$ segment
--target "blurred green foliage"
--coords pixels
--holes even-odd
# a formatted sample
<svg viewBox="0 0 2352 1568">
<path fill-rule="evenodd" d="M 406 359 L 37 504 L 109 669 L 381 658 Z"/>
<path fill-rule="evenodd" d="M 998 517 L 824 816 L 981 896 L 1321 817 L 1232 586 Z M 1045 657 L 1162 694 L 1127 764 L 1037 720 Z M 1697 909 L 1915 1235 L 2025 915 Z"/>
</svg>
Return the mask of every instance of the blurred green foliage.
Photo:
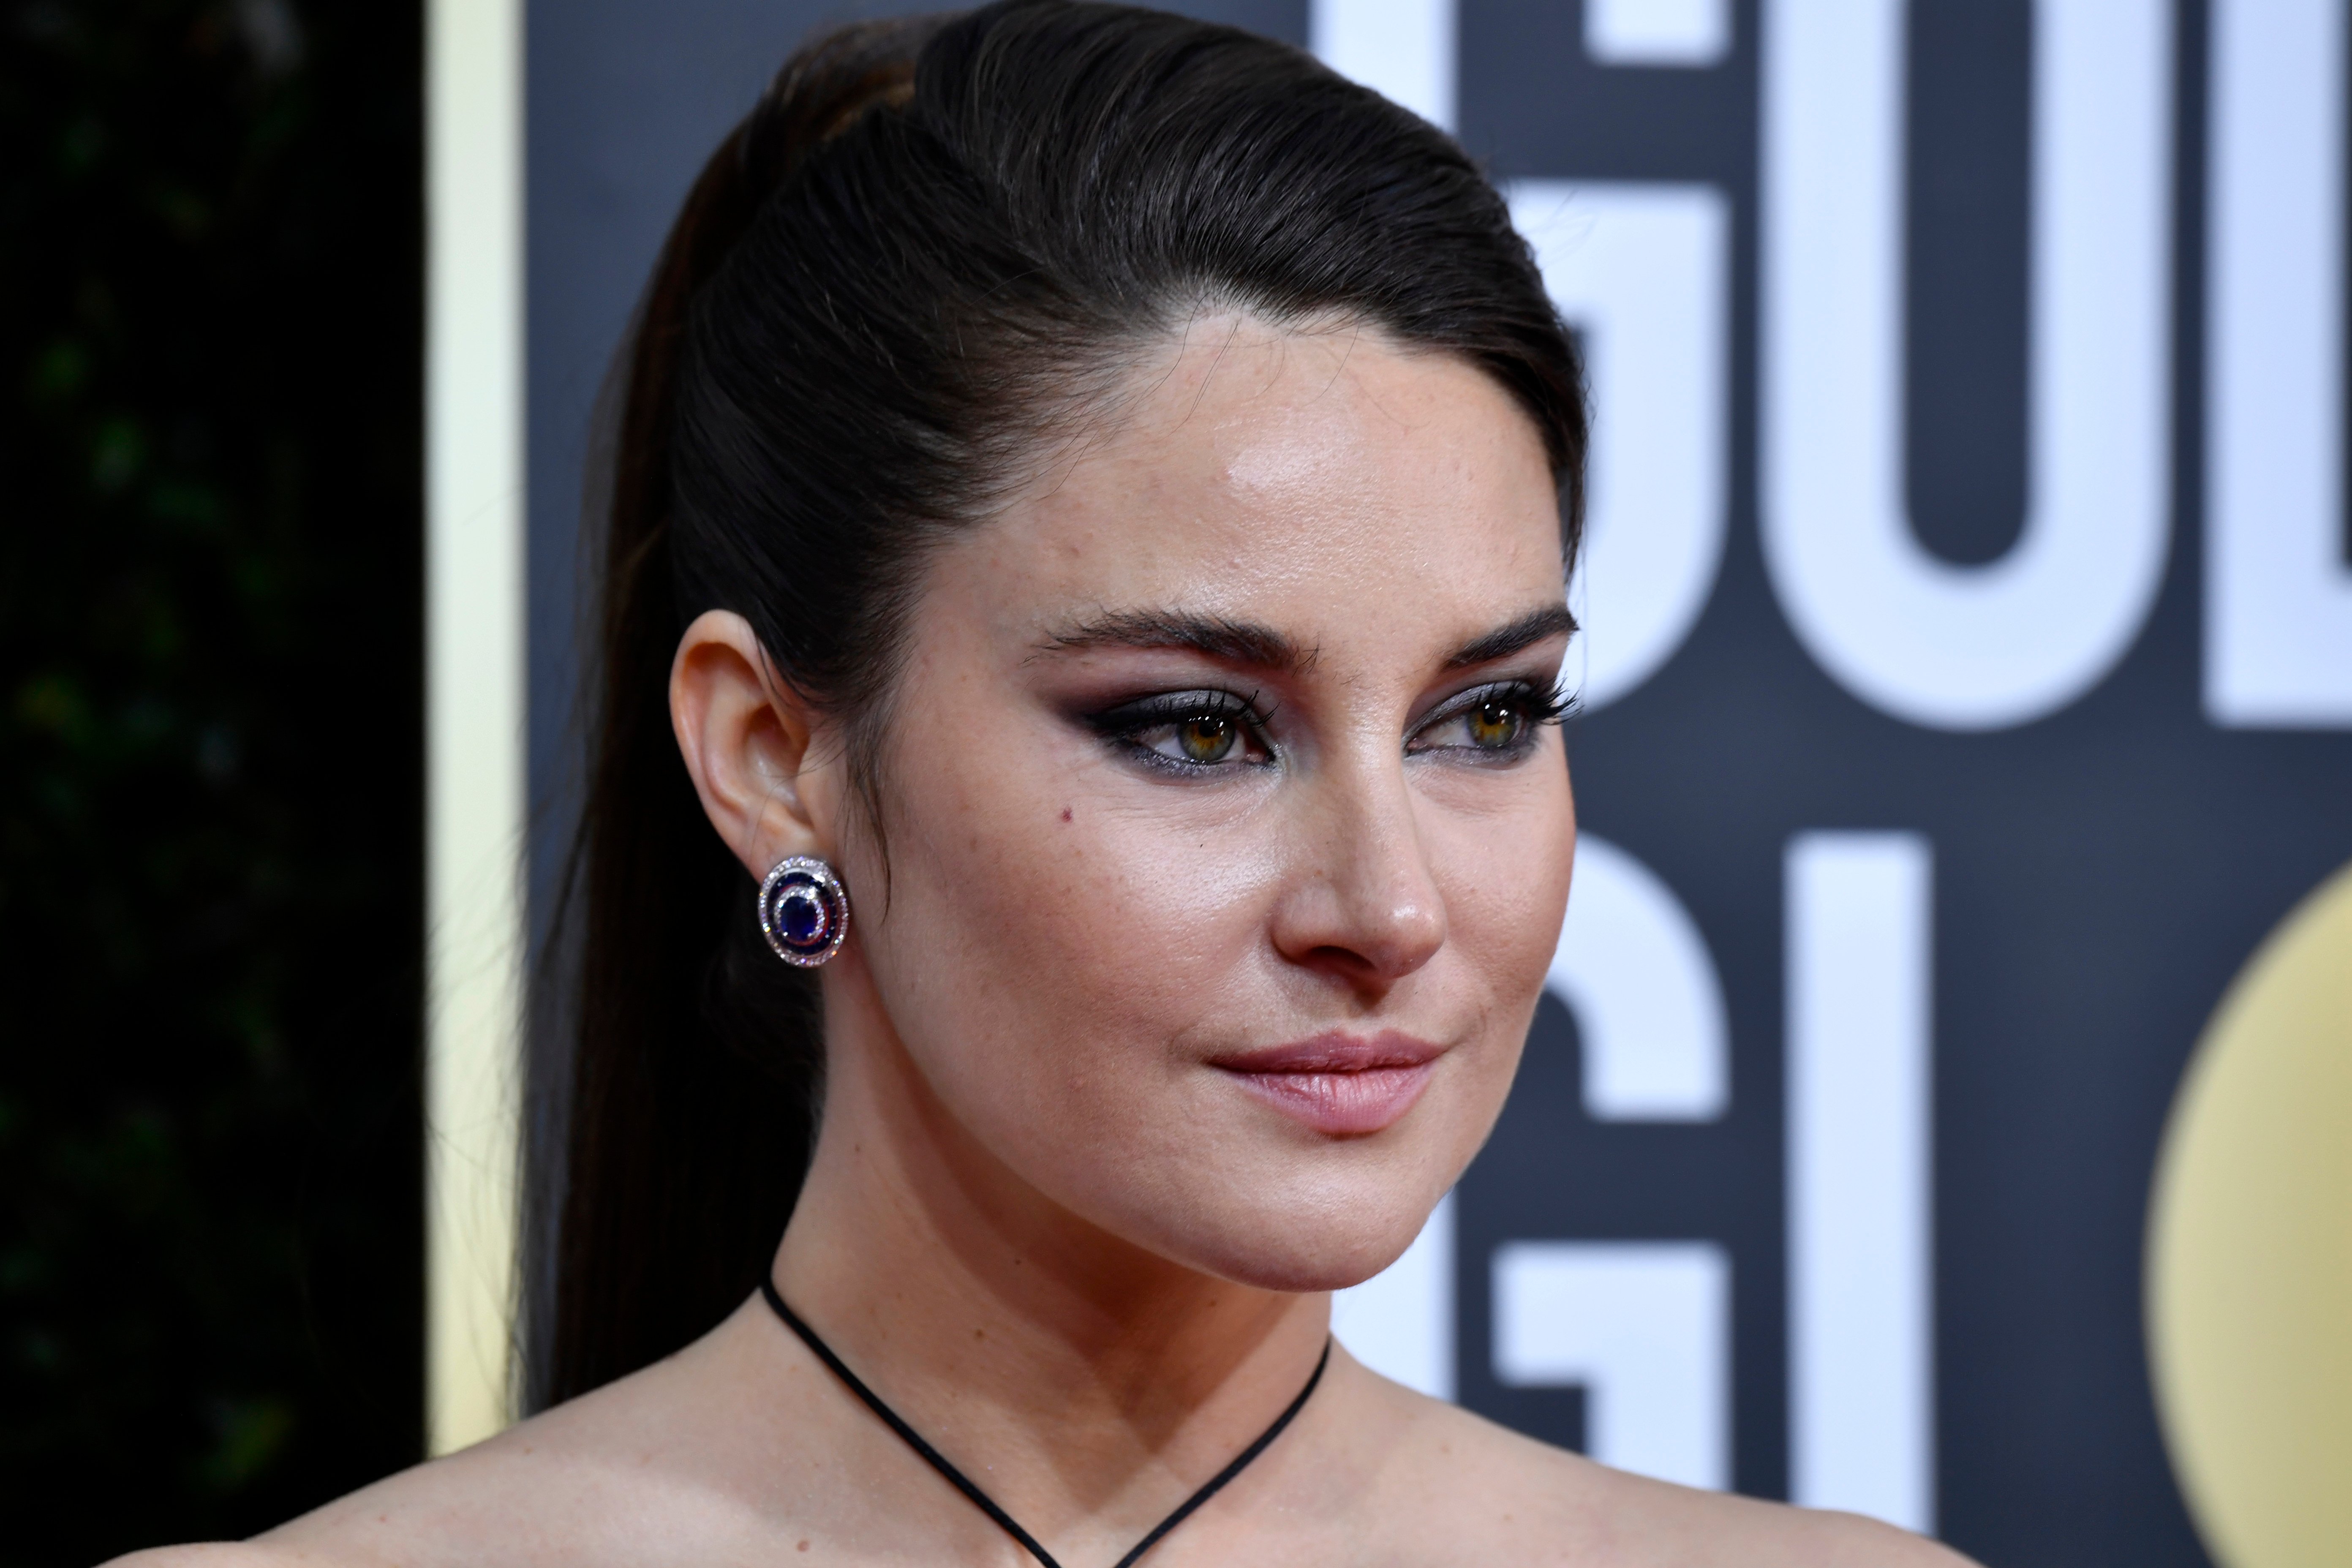
<svg viewBox="0 0 2352 1568">
<path fill-rule="evenodd" d="M 399 0 L 0 0 L 0 1563 L 85 1564 L 136 1545 L 249 1533 L 415 1458 L 421 1441 L 418 1041 L 420 939 L 420 11 Z"/>
</svg>

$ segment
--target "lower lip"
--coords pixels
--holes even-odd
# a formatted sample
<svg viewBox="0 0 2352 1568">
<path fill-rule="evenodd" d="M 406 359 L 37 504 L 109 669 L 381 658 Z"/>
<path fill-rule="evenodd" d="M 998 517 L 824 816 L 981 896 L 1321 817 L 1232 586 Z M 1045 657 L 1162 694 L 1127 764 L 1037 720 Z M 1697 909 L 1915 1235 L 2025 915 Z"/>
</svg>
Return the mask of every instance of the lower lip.
<svg viewBox="0 0 2352 1568">
<path fill-rule="evenodd" d="M 1312 1130 L 1331 1137 L 1363 1136 L 1381 1131 L 1402 1119 L 1420 1097 L 1433 1075 L 1433 1063 L 1339 1072 L 1254 1072 L 1223 1069 L 1254 1096 Z"/>
</svg>

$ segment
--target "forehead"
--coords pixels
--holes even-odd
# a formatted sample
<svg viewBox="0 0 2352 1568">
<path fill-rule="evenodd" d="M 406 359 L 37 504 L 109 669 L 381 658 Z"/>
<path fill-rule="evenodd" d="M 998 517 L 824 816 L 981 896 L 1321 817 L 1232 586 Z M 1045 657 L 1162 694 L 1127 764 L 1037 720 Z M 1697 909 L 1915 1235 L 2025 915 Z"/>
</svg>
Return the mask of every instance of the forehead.
<svg viewBox="0 0 2352 1568">
<path fill-rule="evenodd" d="M 1143 605 L 1263 620 L 1328 643 L 1372 619 L 1392 637 L 1417 625 L 1441 639 L 1559 594 L 1562 574 L 1556 491 L 1538 433 L 1517 404 L 1484 373 L 1452 356 L 1402 351 L 1375 330 L 1346 326 L 1297 331 L 1228 313 L 1200 318 L 1139 360 L 1116 404 L 1053 449 L 1033 482 L 993 523 L 967 534 L 949 553 L 968 557 L 943 575 L 950 593 L 994 597 L 992 621 L 1040 623 L 1071 612 Z"/>
</svg>

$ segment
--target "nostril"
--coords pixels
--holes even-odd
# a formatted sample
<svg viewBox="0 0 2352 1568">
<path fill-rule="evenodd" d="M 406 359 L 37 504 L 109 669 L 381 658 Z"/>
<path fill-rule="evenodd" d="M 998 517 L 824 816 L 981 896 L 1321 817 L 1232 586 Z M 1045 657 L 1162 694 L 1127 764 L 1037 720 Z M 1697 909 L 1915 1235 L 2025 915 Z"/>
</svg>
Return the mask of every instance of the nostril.
<svg viewBox="0 0 2352 1568">
<path fill-rule="evenodd" d="M 1292 845 L 1300 855 L 1294 877 L 1273 911 L 1272 940 L 1288 960 L 1357 986 L 1382 987 L 1424 965 L 1444 942 L 1447 922 L 1440 889 L 1415 820 L 1413 803 L 1397 779 L 1350 777 L 1328 781 L 1337 785 L 1320 796 Z"/>
<path fill-rule="evenodd" d="M 1445 929 L 1442 912 L 1424 905 L 1391 909 L 1378 917 L 1349 922 L 1350 930 L 1326 932 L 1324 941 L 1305 947 L 1297 956 L 1308 964 L 1345 975 L 1352 984 L 1391 983 L 1423 966 L 1443 945 Z"/>
</svg>

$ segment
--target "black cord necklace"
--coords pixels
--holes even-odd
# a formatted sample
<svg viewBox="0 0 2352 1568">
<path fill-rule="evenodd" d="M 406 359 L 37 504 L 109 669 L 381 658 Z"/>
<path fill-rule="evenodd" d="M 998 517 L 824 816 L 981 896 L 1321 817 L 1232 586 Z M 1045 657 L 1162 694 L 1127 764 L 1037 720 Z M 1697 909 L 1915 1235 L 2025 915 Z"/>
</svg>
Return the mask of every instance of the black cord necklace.
<svg viewBox="0 0 2352 1568">
<path fill-rule="evenodd" d="M 927 1462 L 1046 1568 L 1061 1567 L 1040 1542 L 923 1438 L 864 1383 L 785 1302 L 770 1278 L 760 1282 L 765 1300 L 783 1323 L 873 1412 Z M 1114 1568 L 1130 1568 L 1153 1546 L 1244 1469 L 1290 1425 L 1316 1389 L 1328 1364 L 1330 1346 L 1328 1339 L 1315 1370 L 1298 1394 L 1255 1441 L 1176 1509 L 1118 1561 Z"/>
</svg>

